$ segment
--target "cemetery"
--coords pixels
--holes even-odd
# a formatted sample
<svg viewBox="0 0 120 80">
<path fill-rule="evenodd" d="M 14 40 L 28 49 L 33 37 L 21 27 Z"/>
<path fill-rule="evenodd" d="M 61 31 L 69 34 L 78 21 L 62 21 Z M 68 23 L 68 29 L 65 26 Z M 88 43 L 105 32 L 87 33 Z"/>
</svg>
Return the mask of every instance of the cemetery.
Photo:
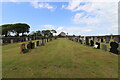
<svg viewBox="0 0 120 80">
<path fill-rule="evenodd" d="M 13 36 L 7 35 L 0 38 L 0 45 L 2 48 L 2 60 L 3 66 L 2 64 L 3 70 L 3 77 L 6 78 L 102 78 L 117 78 L 118 76 L 118 57 L 120 53 L 120 35 L 115 35 L 95 36 L 75 36 L 67 35 L 63 32 L 62 31 L 59 35 L 53 36 L 54 35 L 52 34 L 57 32 L 54 30 L 44 30 L 42 31 L 37 31 L 31 34 L 24 36 Z"/>
<path fill-rule="evenodd" d="M 103 37 L 105 38 L 101 38 L 101 36 L 94 36 L 89 37 L 81 36 L 63 36 L 59 37 L 55 36 L 50 38 L 46 38 L 42 37 L 42 38 L 27 39 L 23 41 L 11 42 L 5 45 L 2 45 L 3 55 L 3 77 L 6 78 L 32 78 L 100 78 L 110 78 L 108 77 L 114 78 L 118 77 L 118 57 L 120 48 L 119 47 L 119 39 L 116 39 L 116 36 L 119 37 L 120 37 L 119 35 L 114 35 L 113 34 L 112 38 L 113 39 L 109 38 L 109 43 L 107 39 L 106 41 L 106 36 Z M 5 42 L 4 39 L 3 42 Z"/>
<path fill-rule="evenodd" d="M 30 1 L 18 0 L 2 0 L 2 9 L 3 7 L 2 14 L 0 28 L 0 43 L 1 61 L 0 59 L 1 65 L 0 70 L 2 73 L 1 75 L 3 79 L 13 80 L 16 79 L 26 80 L 31 79 L 31 80 L 48 79 L 64 79 L 64 78 L 69 80 L 69 78 L 74 79 L 86 79 L 97 80 L 101 79 L 106 80 L 118 80 L 120 73 L 119 61 L 120 53 L 120 32 L 118 28 L 119 26 L 119 19 L 118 21 L 119 13 L 120 8 L 118 2 L 106 0 L 101 1 L 95 0 L 97 1 L 89 0 L 65 0 L 67 1 L 62 0 L 58 1 L 54 0 L 34 0 Z"/>
</svg>

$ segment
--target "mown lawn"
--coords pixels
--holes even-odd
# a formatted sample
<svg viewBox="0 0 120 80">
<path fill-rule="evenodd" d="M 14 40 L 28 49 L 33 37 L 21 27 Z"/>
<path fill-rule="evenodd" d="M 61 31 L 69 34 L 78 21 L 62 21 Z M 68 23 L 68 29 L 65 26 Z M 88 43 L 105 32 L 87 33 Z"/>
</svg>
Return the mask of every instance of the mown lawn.
<svg viewBox="0 0 120 80">
<path fill-rule="evenodd" d="M 19 51 L 20 51 L 19 48 L 21 43 L 17 43 L 5 45 L 2 47 L 3 51 L 2 55 L 3 57 L 2 63 L 3 71 L 3 77 L 6 78 L 117 78 L 118 76 L 118 55 L 117 55 L 107 52 L 97 49 L 92 49 L 94 48 L 87 46 L 79 44 L 81 43 L 76 43 L 66 39 L 59 39 L 55 40 L 46 44 L 46 45 L 41 47 L 41 46 L 38 47 L 25 54 L 20 54 Z"/>
</svg>

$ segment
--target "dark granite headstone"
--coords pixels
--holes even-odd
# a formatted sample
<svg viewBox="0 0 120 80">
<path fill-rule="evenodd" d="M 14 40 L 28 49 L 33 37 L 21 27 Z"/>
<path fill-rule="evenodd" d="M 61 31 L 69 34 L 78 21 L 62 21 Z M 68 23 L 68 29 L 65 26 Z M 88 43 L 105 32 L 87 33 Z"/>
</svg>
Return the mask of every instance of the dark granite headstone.
<svg viewBox="0 0 120 80">
<path fill-rule="evenodd" d="M 82 44 L 82 40 L 80 38 L 79 42 Z"/>
<path fill-rule="evenodd" d="M 86 37 L 86 45 L 89 45 L 89 39 L 90 38 Z"/>
<path fill-rule="evenodd" d="M 101 42 L 103 42 L 103 38 L 101 38 Z"/>
<path fill-rule="evenodd" d="M 97 49 L 100 49 L 100 43 L 98 42 L 96 42 L 96 45 L 98 45 Z"/>
<path fill-rule="evenodd" d="M 111 48 L 110 47 L 110 52 L 117 54 L 118 54 L 119 51 L 117 49 L 119 46 L 119 44 L 115 42 L 111 42 L 110 44 Z"/>
<path fill-rule="evenodd" d="M 90 46 L 94 46 L 94 41 L 92 40 L 90 40 Z"/>
<path fill-rule="evenodd" d="M 37 41 L 36 43 L 36 47 L 37 46 L 41 45 L 39 43 L 41 42 Z"/>
</svg>

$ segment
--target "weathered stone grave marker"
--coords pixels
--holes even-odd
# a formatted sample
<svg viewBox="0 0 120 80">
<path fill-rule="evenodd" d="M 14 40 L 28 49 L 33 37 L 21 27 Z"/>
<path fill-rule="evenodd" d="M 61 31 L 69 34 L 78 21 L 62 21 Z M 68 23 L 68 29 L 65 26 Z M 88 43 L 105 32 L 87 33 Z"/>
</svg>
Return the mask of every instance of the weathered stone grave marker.
<svg viewBox="0 0 120 80">
<path fill-rule="evenodd" d="M 42 37 L 41 46 L 44 46 L 45 45 L 44 40 Z"/>
<path fill-rule="evenodd" d="M 102 48 L 101 49 L 105 51 L 107 51 L 107 45 L 106 44 L 102 44 Z"/>
<path fill-rule="evenodd" d="M 111 38 L 107 37 L 105 39 L 106 43 L 109 43 L 110 39 Z"/>
<path fill-rule="evenodd" d="M 26 47 L 25 49 L 25 44 L 23 44 L 25 43 L 21 44 L 20 49 L 20 53 L 25 53 Z"/>
<path fill-rule="evenodd" d="M 13 43 L 13 39 L 11 39 L 10 42 Z"/>
</svg>

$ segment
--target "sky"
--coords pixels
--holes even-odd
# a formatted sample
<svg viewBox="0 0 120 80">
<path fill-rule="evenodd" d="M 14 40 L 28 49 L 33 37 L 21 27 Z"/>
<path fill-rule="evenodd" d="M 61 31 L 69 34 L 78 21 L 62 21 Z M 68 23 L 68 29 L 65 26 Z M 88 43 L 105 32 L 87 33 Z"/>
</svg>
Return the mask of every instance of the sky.
<svg viewBox="0 0 120 80">
<path fill-rule="evenodd" d="M 81 0 L 76 0 L 78 1 L 73 0 L 64 2 L 46 2 L 34 1 L 36 0 L 29 2 L 19 2 L 16 0 L 9 0 L 11 1 L 2 2 L 2 22 L 0 25 L 5 24 L 24 23 L 26 23 L 30 25 L 30 32 L 40 30 L 50 29 L 55 29 L 57 32 L 58 35 L 60 32 L 64 32 L 69 34 L 70 35 L 91 35 L 89 36 L 96 35 L 105 35 L 114 34 L 118 34 L 118 3 L 117 1 L 113 2 L 96 2 L 93 0 L 87 0 L 89 1 Z"/>
</svg>

